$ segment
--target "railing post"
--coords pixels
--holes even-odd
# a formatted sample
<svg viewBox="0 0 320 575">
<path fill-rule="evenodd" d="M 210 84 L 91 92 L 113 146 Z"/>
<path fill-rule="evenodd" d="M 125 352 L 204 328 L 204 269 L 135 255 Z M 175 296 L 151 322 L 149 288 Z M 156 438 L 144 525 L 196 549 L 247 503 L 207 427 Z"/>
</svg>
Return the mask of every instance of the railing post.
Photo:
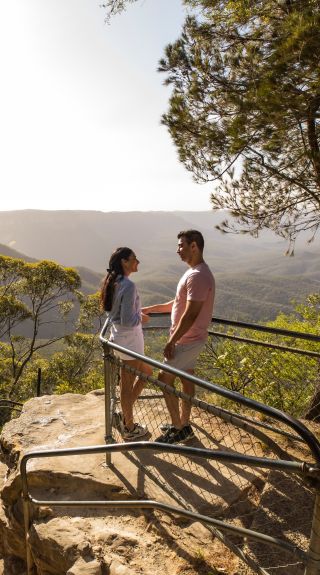
<svg viewBox="0 0 320 575">
<path fill-rule="evenodd" d="M 320 575 L 320 492 L 318 488 L 317 489 L 316 496 L 315 500 L 313 518 L 311 531 L 309 548 L 308 553 L 308 561 L 307 566 L 305 571 L 305 575 Z"/>
<path fill-rule="evenodd" d="M 41 368 L 38 368 L 37 375 L 36 397 L 40 397 L 41 393 L 41 388 L 42 372 Z"/>
<path fill-rule="evenodd" d="M 27 574 L 30 575 L 34 575 L 34 564 L 32 555 L 29 543 L 29 530 L 31 522 L 30 521 L 30 504 L 27 497 L 23 496 L 23 502 L 24 524 L 25 532 L 26 552 Z"/>
<path fill-rule="evenodd" d="M 111 393 L 113 386 L 113 372 L 112 365 L 109 359 L 112 353 L 112 351 L 105 342 L 103 345 L 104 371 L 105 395 L 105 443 L 108 444 L 113 443 L 112 432 L 112 424 L 111 401 Z M 111 452 L 106 452 L 106 465 L 109 466 L 111 465 Z"/>
<path fill-rule="evenodd" d="M 28 493 L 27 479 L 26 475 L 27 471 L 26 468 L 27 462 L 24 457 L 21 462 L 21 471 L 22 493 L 23 516 L 24 520 L 25 539 L 26 551 L 27 575 L 35 575 L 35 566 L 29 543 L 29 530 L 31 526 L 31 508 Z"/>
</svg>

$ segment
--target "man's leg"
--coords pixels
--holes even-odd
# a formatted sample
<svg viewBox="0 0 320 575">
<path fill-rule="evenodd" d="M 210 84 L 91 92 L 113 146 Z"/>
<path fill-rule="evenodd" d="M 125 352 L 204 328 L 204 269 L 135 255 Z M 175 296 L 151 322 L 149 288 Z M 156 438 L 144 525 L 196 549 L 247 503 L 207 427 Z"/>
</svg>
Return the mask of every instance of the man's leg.
<svg viewBox="0 0 320 575">
<path fill-rule="evenodd" d="M 190 423 L 191 406 L 192 408 L 191 402 L 186 400 L 182 400 L 181 405 L 181 422 L 182 428 Z M 194 383 L 187 379 L 181 377 L 182 388 L 184 393 L 192 397 L 195 395 L 195 387 Z M 186 370 L 189 374 L 193 375 L 195 370 L 191 369 L 190 370 Z"/>
<path fill-rule="evenodd" d="M 173 394 L 167 392 L 163 392 L 167 408 L 171 417 L 172 425 L 177 429 L 181 429 L 181 421 L 179 409 L 179 398 Z M 162 382 L 173 387 L 174 387 L 174 383 L 175 377 L 173 374 L 167 372 L 161 371 L 159 374 L 158 379 Z"/>
</svg>

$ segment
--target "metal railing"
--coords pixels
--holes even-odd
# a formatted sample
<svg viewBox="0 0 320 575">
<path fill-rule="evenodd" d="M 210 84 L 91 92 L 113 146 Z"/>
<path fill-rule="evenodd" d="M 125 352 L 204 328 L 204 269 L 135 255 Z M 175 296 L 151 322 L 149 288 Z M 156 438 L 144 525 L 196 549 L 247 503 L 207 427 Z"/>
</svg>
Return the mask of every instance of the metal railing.
<svg viewBox="0 0 320 575">
<path fill-rule="evenodd" d="M 28 534 L 31 523 L 31 506 L 84 507 L 133 508 L 142 510 L 151 508 L 171 513 L 201 522 L 213 528 L 215 534 L 219 535 L 217 529 L 258 541 L 263 541 L 269 545 L 281 548 L 290 552 L 294 552 L 306 564 L 308 555 L 302 550 L 278 538 L 258 533 L 252 530 L 236 526 L 211 517 L 159 501 L 149 500 L 115 500 L 111 501 L 101 500 L 55 500 L 37 499 L 31 495 L 28 484 L 27 463 L 33 459 L 61 457 L 102 453 L 123 452 L 145 450 L 182 454 L 188 457 L 204 458 L 209 460 L 220 461 L 238 464 L 243 462 L 241 457 L 231 453 L 172 445 L 163 445 L 158 443 L 140 442 L 135 443 L 92 446 L 91 447 L 35 451 L 26 454 L 22 457 L 20 468 L 22 486 L 24 521 L 26 537 L 28 575 L 33 573 L 33 558 L 28 543 Z M 250 465 L 270 469 L 292 471 L 302 476 L 308 475 L 312 470 L 297 462 L 259 460 L 259 458 L 250 458 Z"/>
<path fill-rule="evenodd" d="M 207 345 L 206 356 L 202 362 L 208 361 L 212 367 L 208 371 L 209 379 L 214 378 L 219 384 L 238 391 L 244 395 L 256 397 L 265 404 L 272 405 L 296 417 L 320 421 L 320 335 L 299 332 L 271 327 L 213 318 L 215 322 L 223 326 L 228 326 L 229 330 L 219 331 L 208 330 L 210 337 Z"/>
<path fill-rule="evenodd" d="M 190 518 L 201 522 L 254 572 L 263 575 L 281 574 L 292 575 L 320 575 L 320 500 L 319 496 L 320 474 L 320 444 L 312 430 L 291 415 L 235 391 L 181 371 L 107 341 L 103 330 L 100 337 L 104 351 L 105 395 L 105 440 L 108 445 L 83 448 L 33 452 L 25 455 L 21 463 L 28 569 L 28 575 L 33 574 L 33 563 L 27 537 L 31 522 L 30 508 L 34 505 L 67 506 L 100 506 L 124 508 L 157 509 Z M 106 453 L 106 463 L 110 466 L 112 453 L 120 452 L 142 470 L 146 477 L 163 491 L 164 501 L 152 498 L 132 501 L 45 501 L 34 498 L 30 493 L 27 476 L 27 464 L 29 459 L 95 453 Z M 148 426 L 150 442 L 123 443 L 120 433 L 113 425 L 113 414 L 119 403 L 117 388 L 120 365 L 146 381 L 145 390 L 135 405 L 135 417 Z M 192 405 L 192 423 L 196 437 L 189 446 L 154 443 L 154 439 L 159 433 L 159 425 L 168 418 L 162 393 L 173 394 Z M 122 362 L 114 356 L 114 350 L 124 352 L 132 358 L 144 361 L 154 369 L 167 371 L 179 378 L 183 377 L 196 384 L 198 392 L 195 398 L 188 396 L 178 389 L 166 385 L 155 376 L 147 376 Z M 262 327 L 214 318 L 215 322 L 238 328 L 263 331 Z M 297 339 L 298 333 L 269 328 L 267 332 Z M 242 345 L 249 345 L 248 338 L 235 335 Z M 228 333 L 213 333 L 214 338 L 231 337 Z M 168 496 L 177 502 L 177 506 L 165 502 Z M 281 352 L 294 353 L 285 345 Z M 313 342 L 319 342 L 320 338 L 312 336 Z M 307 334 L 300 334 L 307 340 Z"/>
<path fill-rule="evenodd" d="M 262 535 L 259 545 L 235 541 L 221 529 L 223 541 L 256 573 L 302 573 L 305 567 L 307 575 L 320 574 L 320 552 L 318 508 L 319 503 L 318 488 L 320 475 L 319 442 L 314 434 L 308 427 L 291 415 L 227 388 L 187 374 L 144 356 L 126 351 L 132 358 L 146 362 L 157 370 L 165 370 L 180 378 L 185 377 L 197 385 L 198 397 L 192 398 L 152 377 L 145 378 L 154 395 L 150 395 L 150 389 L 137 401 L 136 416 L 150 428 L 151 440 L 158 434 L 158 427 L 166 410 L 159 392 L 172 393 L 192 404 L 192 423 L 197 436 L 196 440 L 207 453 L 215 446 L 218 453 L 223 446 L 239 456 L 227 467 L 217 458 L 214 465 L 207 467 L 205 472 L 200 464 L 191 459 L 186 451 L 181 451 L 178 458 L 167 452 L 161 459 L 172 467 L 181 468 L 195 478 L 201 477 L 210 486 L 203 490 L 200 511 L 204 507 L 212 513 L 222 515 L 214 494 L 215 488 L 219 493 L 220 499 L 231 500 L 252 487 L 262 503 L 267 502 L 262 514 L 260 505 L 254 506 L 253 501 L 247 501 L 247 510 L 239 512 L 236 504 L 231 504 L 226 514 L 225 525 L 239 522 L 246 525 L 250 519 L 256 533 Z M 114 434 L 119 441 L 121 437 L 111 430 L 111 417 L 118 400 L 115 392 L 120 362 L 112 355 L 112 350 L 123 351 L 121 347 L 106 341 L 103 331 L 100 337 L 104 346 L 106 385 L 110 391 L 109 413 L 106 410 L 106 441 L 112 443 Z M 135 455 L 135 461 L 156 483 L 161 484 L 161 461 L 159 455 L 150 462 L 145 458 Z M 263 538 L 267 534 L 276 536 L 284 542 L 292 541 L 291 555 L 271 552 Z M 320 336 L 267 327 L 266 333 L 316 342 L 320 342 Z M 269 463 L 274 459 L 278 462 L 285 460 L 302 463 L 306 473 L 298 477 L 296 471 L 282 468 L 275 471 Z M 263 326 L 213 318 L 216 323 L 223 323 L 236 328 L 264 332 Z M 198 512 L 191 497 L 189 502 L 179 492 L 177 499 L 182 507 Z M 281 353 L 299 354 L 298 348 L 281 344 Z M 236 335 L 234 341 L 247 346 L 249 338 Z M 297 512 L 296 500 L 300 498 L 304 509 L 304 513 Z M 213 338 L 233 337 L 230 333 L 214 333 Z M 197 488 L 190 481 L 185 491 Z M 268 475 L 263 474 L 264 465 L 268 466 Z M 230 482 L 234 488 L 230 497 Z M 312 528 L 312 512 L 314 508 L 315 512 Z M 269 343 L 258 341 L 256 345 Z M 227 400 L 227 408 L 221 401 Z M 253 473 L 254 467 L 260 473 Z M 301 550 L 305 555 L 302 561 Z M 219 483 L 216 478 L 218 470 Z M 318 358 L 320 353 L 314 352 Z M 291 497 L 291 505 L 287 502 Z"/>
</svg>

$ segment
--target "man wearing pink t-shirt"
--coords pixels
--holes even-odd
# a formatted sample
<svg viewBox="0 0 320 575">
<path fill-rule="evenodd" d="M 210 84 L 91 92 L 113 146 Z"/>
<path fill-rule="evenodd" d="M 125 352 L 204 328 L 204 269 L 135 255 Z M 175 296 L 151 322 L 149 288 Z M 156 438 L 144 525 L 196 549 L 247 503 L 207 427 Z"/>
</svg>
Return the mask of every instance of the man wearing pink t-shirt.
<svg viewBox="0 0 320 575">
<path fill-rule="evenodd" d="M 165 363 L 184 371 L 193 374 L 196 361 L 205 344 L 207 337 L 207 330 L 212 318 L 215 289 L 214 278 L 209 268 L 203 259 L 204 238 L 198 230 L 188 230 L 178 233 L 178 245 L 177 252 L 180 257 L 189 267 L 178 283 L 175 299 L 166 303 L 143 308 L 143 313 L 158 312 L 162 313 L 171 312 L 171 325 L 169 339 L 164 349 Z M 155 440 L 165 443 L 182 443 L 194 437 L 194 433 L 190 424 L 191 402 L 182 400 L 179 406 L 179 398 L 169 393 L 164 393 L 165 400 L 172 420 L 172 425 L 166 425 L 162 427 L 164 433 Z M 195 390 L 194 383 L 181 377 L 183 392 L 190 396 L 194 396 Z M 159 380 L 169 385 L 174 386 L 175 376 L 162 370 L 159 375 Z"/>
</svg>

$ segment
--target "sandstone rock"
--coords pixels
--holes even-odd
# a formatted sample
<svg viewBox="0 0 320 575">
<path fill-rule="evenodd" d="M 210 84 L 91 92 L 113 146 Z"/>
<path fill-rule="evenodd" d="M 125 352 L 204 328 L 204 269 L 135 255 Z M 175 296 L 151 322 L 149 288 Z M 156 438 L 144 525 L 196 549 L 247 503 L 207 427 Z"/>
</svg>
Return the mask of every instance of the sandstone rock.
<svg viewBox="0 0 320 575">
<path fill-rule="evenodd" d="M 202 544 L 206 544 L 212 542 L 212 534 L 202 523 L 198 522 L 193 522 L 188 526 L 184 529 L 184 533 L 198 540 Z"/>
<path fill-rule="evenodd" d="M 113 560 L 110 565 L 109 568 L 109 575 L 136 575 L 136 571 L 135 571 L 128 566 L 121 563 L 117 560 Z"/>
<path fill-rule="evenodd" d="M 303 550 L 307 550 L 311 529 L 311 521 L 314 503 L 314 492 L 296 476 L 284 474 L 277 471 L 271 471 L 267 482 L 262 492 L 258 507 L 251 526 L 252 529 L 281 539 Z M 267 546 L 260 542 L 248 540 L 245 547 L 246 553 L 267 570 L 276 570 L 277 575 L 287 575 L 290 567 L 290 575 L 303 575 L 305 568 L 293 554 L 281 548 Z M 250 569 L 243 564 L 239 570 L 240 575 L 251 575 Z"/>
<path fill-rule="evenodd" d="M 15 514 L 15 506 L 9 507 L 5 507 L 4 505 L 0 505 L 0 551 L 2 555 L 12 556 L 11 555 L 24 559 L 26 556 L 25 547 L 25 535 L 23 521 L 17 521 Z"/>
<path fill-rule="evenodd" d="M 101 564 L 96 559 L 87 561 L 81 557 L 80 557 L 72 567 L 67 571 L 66 575 L 102 575 Z"/>
<path fill-rule="evenodd" d="M 72 567 L 81 555 L 81 550 L 84 542 L 82 530 L 71 519 L 55 518 L 47 523 L 36 523 L 30 531 L 29 539 L 31 547 L 33 551 L 33 557 L 38 570 L 41 572 L 45 570 L 51 573 L 58 573 L 64 574 Z"/>
<path fill-rule="evenodd" d="M 101 575 L 109 571 L 109 575 L 132 575 L 154 573 L 162 575 L 178 570 L 181 553 L 188 564 L 188 575 L 194 575 L 197 571 L 192 562 L 200 543 L 206 545 L 209 553 L 212 537 L 203 525 L 182 520 L 156 512 L 100 507 L 67 506 L 69 501 L 105 501 L 138 499 L 143 493 L 148 498 L 178 506 L 182 503 L 203 512 L 210 506 L 210 513 L 221 512 L 230 506 L 256 478 L 256 471 L 245 473 L 239 480 L 228 466 L 193 459 L 188 462 L 181 456 L 139 451 L 134 455 L 117 453 L 112 456 L 114 466 L 106 468 L 104 454 L 82 455 L 31 459 L 27 466 L 29 490 L 34 498 L 47 504 L 32 509 L 32 524 L 28 535 L 37 575 Z M 26 451 L 104 445 L 104 395 L 99 392 L 85 395 L 69 394 L 61 396 L 45 396 L 27 401 L 20 417 L 6 424 L 1 435 L 1 451 L 0 482 L 1 490 L 0 511 L 0 550 L 6 563 L 12 556 L 21 566 L 26 554 L 21 494 L 20 459 Z M 156 417 L 163 417 L 163 403 L 158 399 L 152 409 L 157 407 Z M 150 415 L 152 438 L 158 431 L 158 421 L 152 421 L 153 410 Z M 140 403 L 137 407 L 137 419 L 143 421 Z M 65 505 L 59 507 L 54 505 L 55 500 L 65 501 Z"/>
<path fill-rule="evenodd" d="M 7 465 L 6 465 L 0 461 L 0 490 L 2 490 L 7 475 L 8 469 Z"/>
<path fill-rule="evenodd" d="M 16 557 L 12 556 L 8 556 L 4 559 L 0 559 L 0 575 L 27 575 L 26 567 L 24 562 Z"/>
</svg>

